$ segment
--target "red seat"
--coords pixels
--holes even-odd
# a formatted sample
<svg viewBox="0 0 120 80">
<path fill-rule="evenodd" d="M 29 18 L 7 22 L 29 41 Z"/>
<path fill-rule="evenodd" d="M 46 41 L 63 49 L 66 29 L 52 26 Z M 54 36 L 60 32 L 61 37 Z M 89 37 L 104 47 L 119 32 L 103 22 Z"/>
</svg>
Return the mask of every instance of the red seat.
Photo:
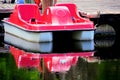
<svg viewBox="0 0 120 80">
<path fill-rule="evenodd" d="M 20 19 L 24 20 L 28 22 L 32 19 L 34 18 L 35 19 L 39 21 L 40 19 L 41 21 L 41 16 L 37 5 L 35 4 L 19 4 L 17 5 L 19 18 L 22 18 Z"/>
<path fill-rule="evenodd" d="M 84 19 L 79 15 L 76 4 L 72 3 L 58 3 L 54 5 L 57 6 L 66 6 L 69 10 L 71 14 L 73 16 L 73 20 L 74 19 L 78 22 L 84 22 Z"/>
<path fill-rule="evenodd" d="M 52 6 L 54 7 L 49 7 L 45 9 L 43 16 L 44 20 L 45 21 L 50 24 L 65 24 L 74 23 L 72 21 L 72 17 L 70 12 L 68 8 L 64 6 L 55 6 L 57 7 Z"/>
<path fill-rule="evenodd" d="M 71 14 L 73 15 L 71 16 L 78 17 L 77 6 L 73 3 L 57 3 L 59 4 L 55 4 L 55 6 L 65 6 L 69 8 L 67 9 L 69 9 Z"/>
</svg>

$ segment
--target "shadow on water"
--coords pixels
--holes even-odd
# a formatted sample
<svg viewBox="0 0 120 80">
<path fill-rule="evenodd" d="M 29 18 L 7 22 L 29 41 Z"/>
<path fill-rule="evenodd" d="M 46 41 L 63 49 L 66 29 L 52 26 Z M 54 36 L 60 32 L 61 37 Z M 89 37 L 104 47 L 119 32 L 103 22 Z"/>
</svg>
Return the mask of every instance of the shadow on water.
<svg viewBox="0 0 120 80">
<path fill-rule="evenodd" d="M 95 40 L 95 46 L 96 52 L 96 56 L 98 56 L 104 59 L 113 59 L 111 58 L 116 59 L 116 58 L 119 59 L 120 58 L 119 49 L 120 46 L 118 40 L 114 40 L 110 39 L 111 40 L 105 39 L 106 40 L 100 39 L 102 40 L 98 39 L 100 40 Z"/>
</svg>

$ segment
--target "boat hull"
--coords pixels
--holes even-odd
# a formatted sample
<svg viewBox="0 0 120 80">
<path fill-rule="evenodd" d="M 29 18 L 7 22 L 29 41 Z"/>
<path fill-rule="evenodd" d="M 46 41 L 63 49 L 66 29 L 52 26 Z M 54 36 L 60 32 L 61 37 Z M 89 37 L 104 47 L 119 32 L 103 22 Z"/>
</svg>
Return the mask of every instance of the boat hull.
<svg viewBox="0 0 120 80">
<path fill-rule="evenodd" d="M 73 31 L 72 36 L 73 39 L 76 40 L 93 40 L 94 38 L 94 30 L 90 30 L 86 31 Z"/>
<path fill-rule="evenodd" d="M 68 48 L 70 51 L 77 52 L 90 51 L 94 51 L 94 41 L 92 40 L 78 41 L 74 41 L 71 43 L 70 41 L 69 46 L 67 46 L 66 45 L 69 43 L 65 42 L 67 43 L 62 43 L 58 44 L 60 43 L 48 42 L 42 42 L 40 43 L 30 42 L 20 38 L 7 33 L 5 33 L 4 40 L 5 43 L 16 47 L 20 49 L 22 49 L 29 52 L 42 53 L 54 52 L 58 52 L 63 51 L 61 52 L 66 52 L 66 51 Z M 66 49 L 63 49 L 60 44 L 63 44 L 61 45 L 65 46 L 67 47 L 65 47 Z M 69 47 L 72 46 L 72 49 L 69 49 Z"/>
<path fill-rule="evenodd" d="M 49 42 L 53 41 L 53 36 L 54 38 L 53 34 L 53 31 L 28 31 L 17 27 L 15 27 L 19 25 L 12 25 L 8 23 L 3 22 L 4 28 L 6 33 L 8 33 L 18 37 L 24 39 L 28 41 L 35 42 Z M 94 38 L 94 30 L 92 29 L 90 30 L 73 30 L 71 35 L 72 35 L 71 39 L 76 40 L 93 40 Z M 64 30 L 61 30 L 61 32 L 62 34 L 62 31 L 66 31 Z M 61 38 L 63 37 L 61 36 L 60 36 Z M 68 31 L 70 30 L 66 30 L 67 31 Z"/>
<path fill-rule="evenodd" d="M 13 35 L 26 40 L 32 42 L 50 42 L 54 39 L 53 38 L 52 32 L 38 32 L 32 31 L 28 31 L 18 28 L 15 26 L 7 23 L 3 23 L 5 31 L 6 32 Z"/>
</svg>

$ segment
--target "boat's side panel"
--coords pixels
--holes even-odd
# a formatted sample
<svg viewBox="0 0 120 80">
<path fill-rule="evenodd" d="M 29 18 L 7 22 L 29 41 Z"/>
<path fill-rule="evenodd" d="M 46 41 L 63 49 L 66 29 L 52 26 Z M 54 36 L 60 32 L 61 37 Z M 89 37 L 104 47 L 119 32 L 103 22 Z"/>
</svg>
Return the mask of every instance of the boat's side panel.
<svg viewBox="0 0 120 80">
<path fill-rule="evenodd" d="M 41 32 L 27 31 L 21 29 L 16 27 L 16 26 L 11 25 L 7 23 L 4 23 L 5 31 L 6 32 L 8 33 L 16 36 L 19 37 L 28 41 L 35 42 L 48 42 L 53 41 L 53 36 L 52 32 Z M 82 30 L 78 31 L 79 30 L 75 31 L 77 30 L 73 31 L 72 37 L 73 36 L 72 38 L 75 40 L 93 40 L 94 38 L 94 30 L 86 30 L 80 31 Z M 60 36 L 61 38 L 63 37 L 61 36 Z"/>
<path fill-rule="evenodd" d="M 72 38 L 76 40 L 93 40 L 94 38 L 94 30 L 89 30 L 91 31 L 87 30 L 89 31 L 73 31 L 72 37 L 73 36 Z"/>
<path fill-rule="evenodd" d="M 51 52 L 53 47 L 53 43 L 51 42 L 44 42 L 38 43 L 34 42 L 30 42 L 20 38 L 7 33 L 5 33 L 4 42 L 8 44 L 12 45 L 21 49 L 24 49 L 26 51 L 39 52 Z M 13 40 L 14 40 L 14 41 L 13 42 Z"/>
<path fill-rule="evenodd" d="M 5 32 L 6 32 L 15 36 L 19 37 L 28 41 L 35 42 L 49 42 L 53 40 L 53 37 L 51 36 L 53 36 L 52 33 L 53 32 L 40 32 L 26 31 L 21 29 L 9 24 L 5 23 L 2 24 L 4 24 Z"/>
<path fill-rule="evenodd" d="M 76 50 L 89 51 L 93 51 L 95 49 L 94 44 L 94 40 L 82 40 L 80 41 L 75 41 L 74 44 L 76 48 L 75 47 Z"/>
</svg>

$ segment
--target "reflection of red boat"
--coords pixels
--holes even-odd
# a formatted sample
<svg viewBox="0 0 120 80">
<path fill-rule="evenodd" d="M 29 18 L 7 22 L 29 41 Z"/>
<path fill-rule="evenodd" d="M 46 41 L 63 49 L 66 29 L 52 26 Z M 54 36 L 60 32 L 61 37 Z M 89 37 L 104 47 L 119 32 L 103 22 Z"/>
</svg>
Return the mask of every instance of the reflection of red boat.
<svg viewBox="0 0 120 80">
<path fill-rule="evenodd" d="M 38 68 L 39 66 L 40 59 L 38 54 L 29 54 L 25 52 L 22 50 L 20 50 L 14 47 L 10 47 L 10 50 L 15 59 L 16 63 L 18 68 Z"/>
<path fill-rule="evenodd" d="M 46 57 L 44 58 L 44 62 L 49 71 L 54 72 L 62 72 L 69 71 L 69 70 L 71 66 L 76 64 L 78 60 L 78 56 L 57 56 L 55 57 Z"/>
<path fill-rule="evenodd" d="M 35 42 L 39 42 L 52 41 L 53 39 L 52 31 L 72 31 L 73 33 L 73 39 L 82 40 L 92 40 L 94 37 L 94 30 L 95 28 L 93 22 L 90 21 L 90 20 L 83 18 L 78 15 L 77 9 L 75 4 L 65 4 L 65 6 L 61 5 L 57 5 L 46 8 L 43 14 L 41 14 L 39 10 L 37 5 L 35 4 L 17 4 L 13 12 L 10 16 L 9 18 L 3 20 L 3 23 L 5 28 L 5 32 L 6 32 L 24 39 L 30 41 Z"/>
<path fill-rule="evenodd" d="M 18 68 L 37 68 L 41 73 L 42 69 L 43 66 L 41 66 L 42 64 L 41 65 L 40 61 L 42 58 L 46 67 L 49 71 L 58 72 L 64 72 L 69 70 L 71 66 L 76 64 L 78 59 L 78 57 L 89 57 L 93 56 L 94 52 L 83 52 L 73 53 L 59 54 L 61 53 L 57 54 L 58 53 L 50 54 L 38 54 L 27 52 L 24 51 L 14 47 L 10 46 L 10 50 L 15 59 L 16 63 Z"/>
</svg>

